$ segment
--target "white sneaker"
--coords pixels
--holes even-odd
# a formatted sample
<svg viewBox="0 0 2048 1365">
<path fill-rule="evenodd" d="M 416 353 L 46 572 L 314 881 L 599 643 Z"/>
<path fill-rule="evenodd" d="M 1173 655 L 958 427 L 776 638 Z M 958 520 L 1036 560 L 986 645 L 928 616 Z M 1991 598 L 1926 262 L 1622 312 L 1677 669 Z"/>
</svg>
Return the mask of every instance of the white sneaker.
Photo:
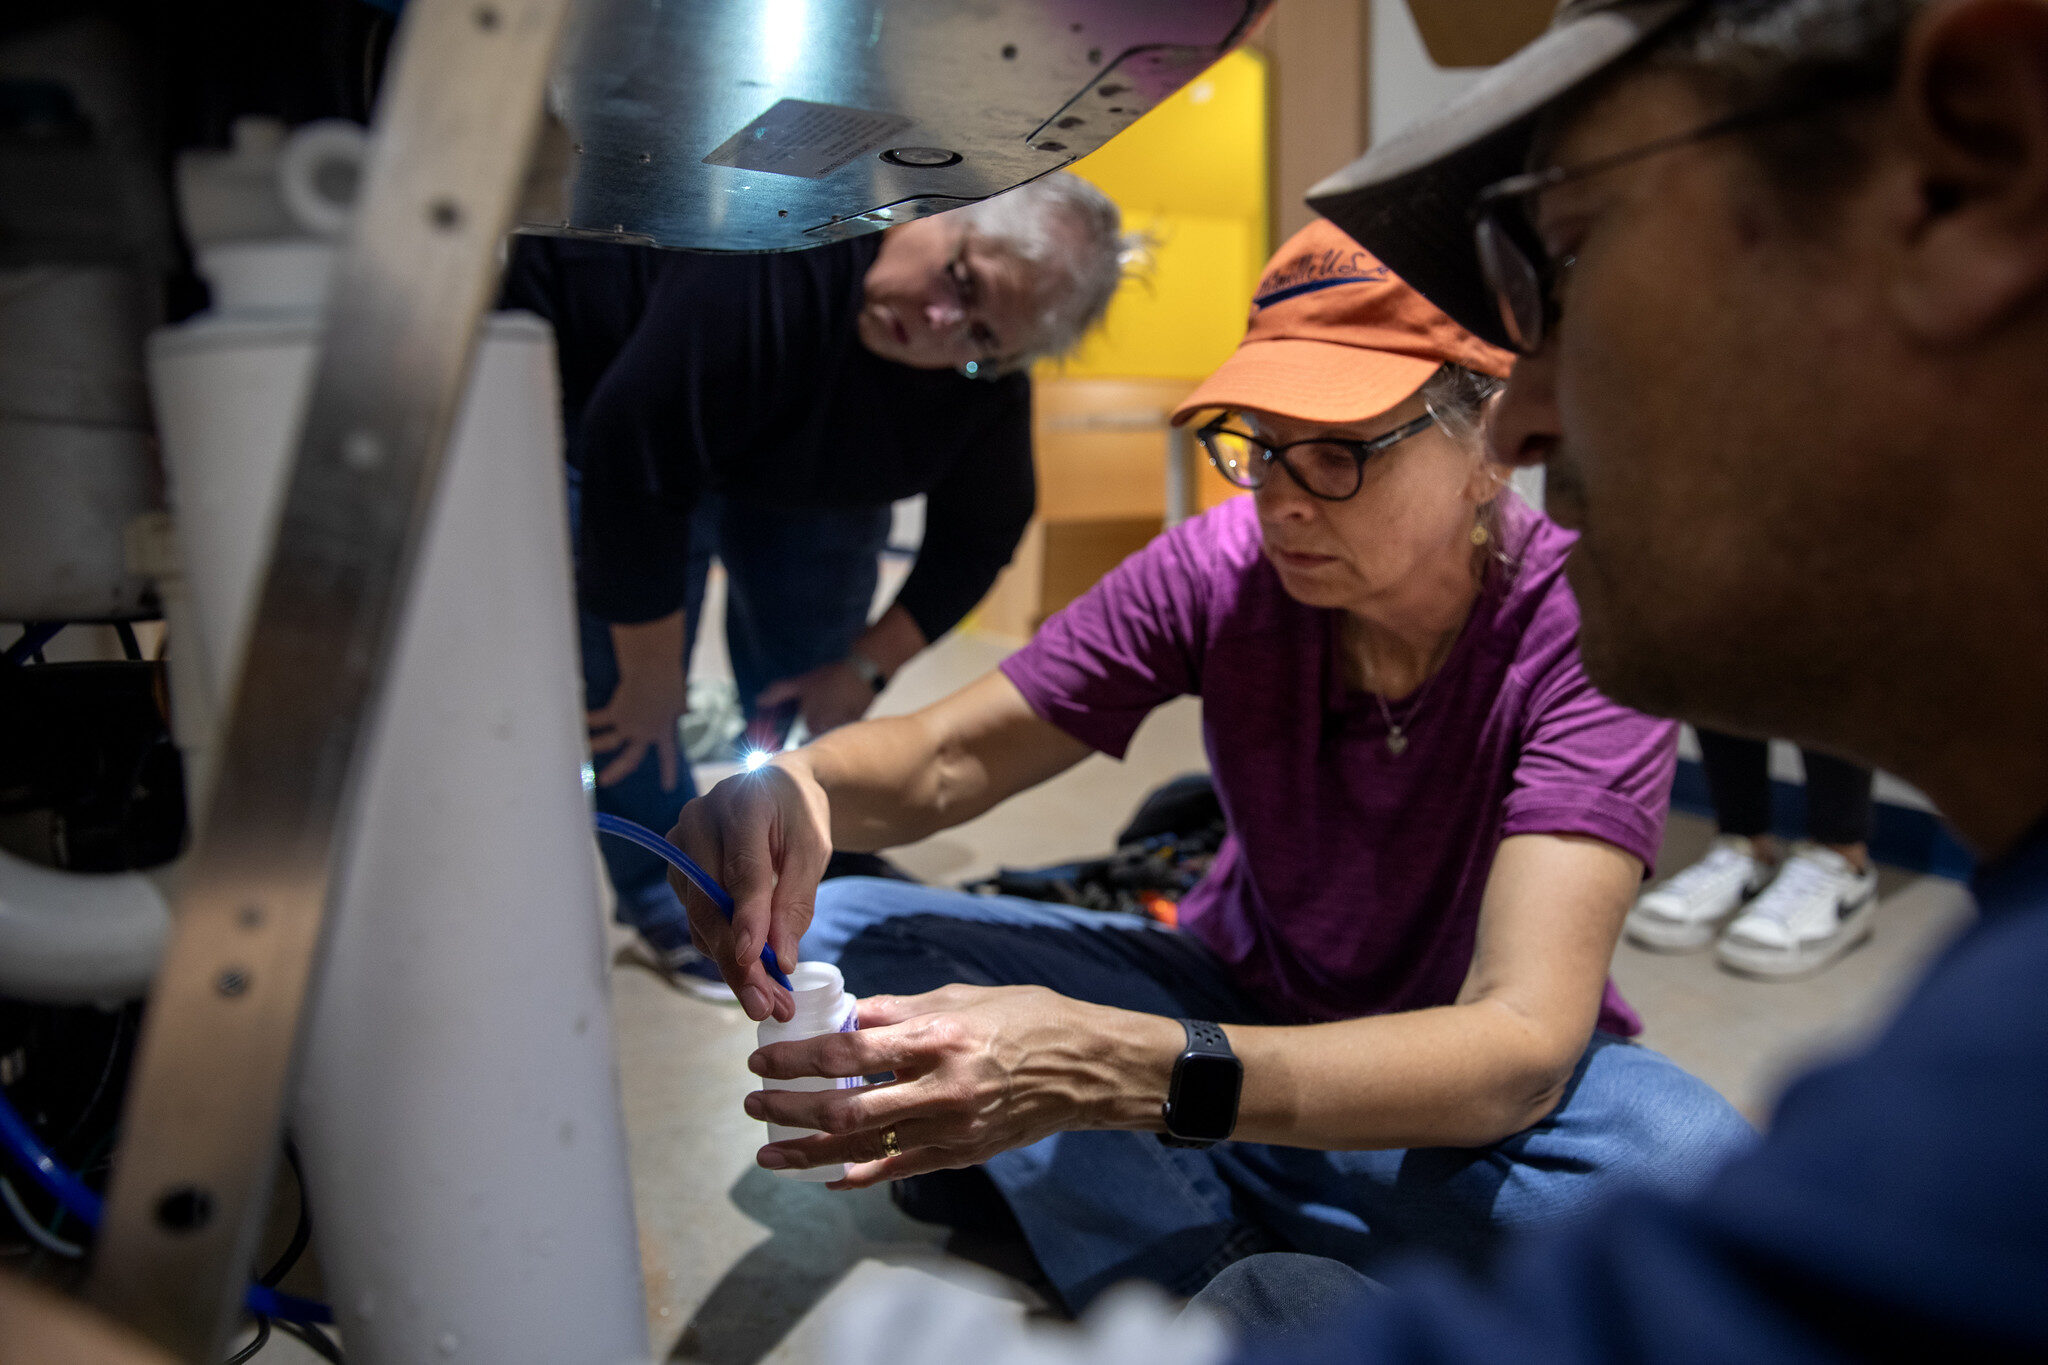
<svg viewBox="0 0 2048 1365">
<path fill-rule="evenodd" d="M 1721 925 L 1771 881 L 1771 866 L 1757 856 L 1752 841 L 1744 836 L 1719 836 L 1702 859 L 1640 896 L 1624 924 L 1629 939 L 1643 947 L 1670 952 L 1695 950 L 1710 944 Z"/>
<path fill-rule="evenodd" d="M 1815 844 L 1799 844 L 1770 885 L 1726 931 L 1716 951 L 1721 964 L 1742 973 L 1779 978 L 1798 976 L 1818 971 L 1870 936 L 1876 907 L 1876 874 L 1874 868 L 1859 873 L 1846 857 Z"/>
</svg>

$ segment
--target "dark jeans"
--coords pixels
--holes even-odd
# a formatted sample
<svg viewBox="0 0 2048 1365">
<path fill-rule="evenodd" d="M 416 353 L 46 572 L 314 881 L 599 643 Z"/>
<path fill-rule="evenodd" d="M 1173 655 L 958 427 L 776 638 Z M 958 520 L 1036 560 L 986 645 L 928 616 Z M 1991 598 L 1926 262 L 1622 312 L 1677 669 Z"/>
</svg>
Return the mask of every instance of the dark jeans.
<svg viewBox="0 0 2048 1365">
<path fill-rule="evenodd" d="M 1335 1320 L 1342 1313 L 1357 1307 L 1363 1299 L 1387 1292 L 1378 1282 L 1333 1259 L 1290 1252 L 1270 1252 L 1250 1256 L 1224 1269 L 1190 1300 L 1189 1310 L 1204 1312 L 1220 1321 L 1241 1342 L 1270 1349 L 1276 1339 Z"/>
<path fill-rule="evenodd" d="M 1732 736 L 1698 728 L 1702 760 L 1721 833 L 1747 838 L 1770 833 L 1773 824 L 1767 741 Z M 1833 756 L 1801 749 L 1805 773 L 1806 837 L 1818 843 L 1840 846 L 1867 842 L 1871 831 L 1873 774 L 1870 770 Z"/>
<path fill-rule="evenodd" d="M 1614 1189 L 1632 1187 L 1687 1192 L 1754 1139 L 1754 1131 L 1715 1091 L 1654 1051 L 1596 1032 L 1553 1113 L 1520 1133 L 1485 1147 L 1330 1152 L 1232 1141 L 1202 1151 L 1165 1147 L 1150 1133 L 1074 1130 L 999 1154 L 984 1165 L 1062 1304 L 1076 1313 L 1117 1280 L 1140 1278 L 1187 1295 L 1247 1253 L 1286 1249 L 1332 1257 L 1358 1269 L 1397 1249 L 1424 1247 L 1477 1262 L 1505 1231 L 1569 1220 Z M 949 983 L 1046 986 L 1072 998 L 1139 1012 L 1231 1023 L 1290 1023 L 1237 987 L 1226 964 L 1198 940 L 1133 916 L 858 878 L 823 883 L 803 946 L 804 958 L 838 963 L 856 994 L 916 994 Z"/>
<path fill-rule="evenodd" d="M 866 626 L 891 521 L 890 508 L 806 509 L 746 504 L 706 494 L 693 515 L 682 668 L 686 676 L 713 553 L 727 571 L 726 635 L 742 707 L 751 715 L 755 697 L 770 684 L 844 657 Z M 686 942 L 681 906 L 667 890 L 664 865 L 657 857 L 618 839 L 599 841 L 620 903 L 619 919 L 662 939 Z M 663 791 L 657 756 L 650 751 L 632 774 L 595 792 L 596 807 L 666 835 L 683 805 L 696 794 L 687 761 L 680 763 L 677 787 Z M 604 706 L 618 685 L 618 668 L 607 623 L 586 610 L 578 611 L 586 708 Z M 571 471 L 569 502 L 573 528 L 580 515 L 580 482 Z"/>
</svg>

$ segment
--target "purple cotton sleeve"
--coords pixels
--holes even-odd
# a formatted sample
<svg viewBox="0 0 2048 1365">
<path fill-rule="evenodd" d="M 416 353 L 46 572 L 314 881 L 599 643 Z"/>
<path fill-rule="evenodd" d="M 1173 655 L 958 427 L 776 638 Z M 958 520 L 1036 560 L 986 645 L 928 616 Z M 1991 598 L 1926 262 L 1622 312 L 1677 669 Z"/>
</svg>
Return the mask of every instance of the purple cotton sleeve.
<svg viewBox="0 0 2048 1365">
<path fill-rule="evenodd" d="M 1043 624 L 1031 642 L 1003 662 L 1001 669 L 1040 718 L 1101 752 L 1121 759 L 1141 721 L 1158 705 L 1199 688 L 1202 610 L 1208 583 L 1193 566 L 1204 561 L 1199 549 L 1205 542 L 1202 518 L 1160 536 Z"/>
<path fill-rule="evenodd" d="M 1574 639 L 1555 652 L 1544 675 L 1532 689 L 1513 788 L 1505 803 L 1501 837 L 1530 833 L 1577 834 L 1601 839 L 1640 859 L 1648 875 L 1659 851 L 1675 768 L 1678 726 L 1619 706 L 1596 690 L 1584 673 Z"/>
</svg>

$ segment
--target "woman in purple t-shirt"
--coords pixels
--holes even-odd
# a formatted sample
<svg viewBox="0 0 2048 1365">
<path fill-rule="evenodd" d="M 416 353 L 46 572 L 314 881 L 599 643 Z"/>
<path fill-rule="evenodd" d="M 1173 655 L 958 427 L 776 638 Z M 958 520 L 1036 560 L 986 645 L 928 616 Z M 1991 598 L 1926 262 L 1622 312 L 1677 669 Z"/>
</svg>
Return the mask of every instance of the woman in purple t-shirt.
<svg viewBox="0 0 2048 1365">
<path fill-rule="evenodd" d="M 1578 611 L 1562 572 L 1571 537 L 1514 497 L 1479 435 L 1486 400 L 1511 358 L 1470 336 L 1327 223 L 1290 240 L 1261 279 L 1245 343 L 1176 415 L 1212 414 L 1200 436 L 1223 476 L 1255 492 L 1166 533 L 1051 621 L 997 672 L 919 713 L 849 726 L 693 802 L 670 837 L 720 874 L 740 906 L 732 928 L 692 898 L 693 928 L 755 1019 L 790 1007 L 758 962 L 760 945 L 836 960 L 863 1001 L 860 1032 L 761 1049 L 751 1064 L 764 1077 L 895 1075 L 894 1083 L 852 1090 L 754 1093 L 748 1113 L 825 1134 L 763 1147 L 769 1169 L 849 1162 L 847 1186 L 918 1177 L 897 1191 L 907 1210 L 954 1224 L 1015 1221 L 1059 1298 L 1075 1312 L 1116 1279 L 1143 1277 L 1185 1294 L 1246 1252 L 1289 1247 L 1365 1266 L 1392 1247 L 1422 1245 L 1474 1257 L 1504 1228 L 1566 1219 L 1617 1184 L 1687 1187 L 1752 1135 L 1725 1100 L 1665 1059 L 1625 1040 L 1637 1024 L 1605 979 L 1620 925 L 1658 845 L 1674 761 L 1674 727 L 1617 707 L 1589 686 L 1577 658 Z M 1145 714 L 1187 693 L 1203 698 L 1205 743 L 1230 832 L 1211 873 L 1182 903 L 1178 933 L 1119 915 L 860 879 L 817 884 L 830 848 L 880 850 L 964 821 L 1098 751 L 1120 756 Z"/>
</svg>

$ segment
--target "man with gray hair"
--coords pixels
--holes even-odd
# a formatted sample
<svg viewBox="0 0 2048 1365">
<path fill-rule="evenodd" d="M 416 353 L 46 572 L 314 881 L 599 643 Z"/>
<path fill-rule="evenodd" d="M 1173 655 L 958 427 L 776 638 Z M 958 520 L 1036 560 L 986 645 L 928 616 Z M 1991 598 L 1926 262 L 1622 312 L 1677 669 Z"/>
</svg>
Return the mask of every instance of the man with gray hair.
<svg viewBox="0 0 2048 1365">
<path fill-rule="evenodd" d="M 1335 1361 L 2048 1359 L 2048 579 L 2039 511 L 2048 489 L 2048 5 L 2038 0 L 1570 0 L 1544 35 L 1441 115 L 1383 145 L 1315 191 L 1314 203 L 1467 327 L 1523 353 L 1492 424 L 1502 454 L 1549 467 L 1548 510 L 1583 533 L 1571 564 L 1587 671 L 1617 702 L 1756 734 L 1778 734 L 1891 769 L 1927 790 L 1981 856 L 1979 921 L 1944 953 L 1873 1041 L 1791 1085 L 1765 1141 L 1693 1199 L 1622 1198 L 1575 1228 L 1505 1253 L 1489 1289 L 1420 1274 L 1355 1307 L 1334 1331 L 1262 1357 Z M 1351 1271 L 1251 1259 L 1208 1297 L 1282 1318 Z"/>
<path fill-rule="evenodd" d="M 1078 176 L 1060 172 L 964 209 L 796 253 L 700 255 L 556 238 L 520 238 L 506 275 L 505 304 L 542 313 L 556 328 L 577 555 L 582 654 L 600 809 L 664 831 L 694 792 L 677 744 L 690 645 L 713 552 L 727 569 L 727 638 L 743 707 L 794 708 L 815 734 L 860 717 L 891 674 L 970 611 L 1009 559 L 1034 508 L 1028 364 L 1070 350 L 1110 305 L 1128 248 L 1114 203 Z M 616 840 L 605 843 L 621 913 L 685 986 L 730 1001 L 717 972 L 697 957 L 658 858 Z M 880 618 L 868 621 L 893 500 L 927 495 L 926 536 L 911 574 Z"/>
</svg>

